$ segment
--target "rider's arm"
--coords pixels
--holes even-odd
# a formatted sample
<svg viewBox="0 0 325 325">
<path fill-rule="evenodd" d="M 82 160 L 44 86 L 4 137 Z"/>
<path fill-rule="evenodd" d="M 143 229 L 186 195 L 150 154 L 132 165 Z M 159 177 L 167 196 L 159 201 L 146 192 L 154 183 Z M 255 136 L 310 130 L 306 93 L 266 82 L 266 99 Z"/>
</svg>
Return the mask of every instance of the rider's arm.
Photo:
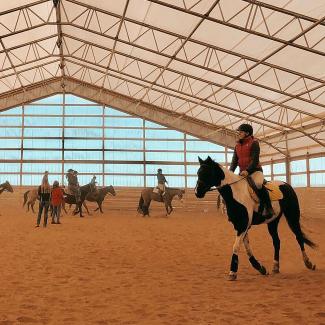
<svg viewBox="0 0 325 325">
<path fill-rule="evenodd" d="M 259 143 L 258 141 L 254 141 L 252 144 L 251 151 L 251 162 L 247 168 L 247 170 L 249 174 L 255 171 L 256 171 L 257 168 L 259 163 L 260 149 Z"/>
<path fill-rule="evenodd" d="M 235 171 L 238 165 L 238 156 L 236 152 L 236 150 L 234 150 L 234 151 L 231 163 L 229 170 L 233 172 Z"/>
</svg>

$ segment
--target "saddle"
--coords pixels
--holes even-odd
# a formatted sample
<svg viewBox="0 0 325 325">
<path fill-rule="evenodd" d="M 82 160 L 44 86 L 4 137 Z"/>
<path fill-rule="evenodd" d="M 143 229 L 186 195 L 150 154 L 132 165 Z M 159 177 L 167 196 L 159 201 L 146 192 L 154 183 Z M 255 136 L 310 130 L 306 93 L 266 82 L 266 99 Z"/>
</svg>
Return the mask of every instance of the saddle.
<svg viewBox="0 0 325 325">
<path fill-rule="evenodd" d="M 278 201 L 282 199 L 283 199 L 283 194 L 280 189 L 278 185 L 284 184 L 280 181 L 265 181 L 263 186 L 265 186 L 268 192 L 271 201 Z M 250 195 L 254 201 L 258 203 L 260 201 L 257 194 L 258 189 L 257 188 L 254 182 L 251 178 L 247 178 L 247 179 L 249 186 L 248 188 Z"/>
</svg>

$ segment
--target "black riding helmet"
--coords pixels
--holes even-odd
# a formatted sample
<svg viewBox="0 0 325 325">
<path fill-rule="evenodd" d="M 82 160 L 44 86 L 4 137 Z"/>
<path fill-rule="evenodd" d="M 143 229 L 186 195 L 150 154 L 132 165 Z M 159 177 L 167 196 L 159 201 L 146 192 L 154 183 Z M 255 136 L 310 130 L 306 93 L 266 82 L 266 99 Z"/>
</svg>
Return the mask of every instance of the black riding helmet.
<svg viewBox="0 0 325 325">
<path fill-rule="evenodd" d="M 237 129 L 237 131 L 242 131 L 249 134 L 249 136 L 252 136 L 253 134 L 253 127 L 249 124 L 241 124 Z"/>
</svg>

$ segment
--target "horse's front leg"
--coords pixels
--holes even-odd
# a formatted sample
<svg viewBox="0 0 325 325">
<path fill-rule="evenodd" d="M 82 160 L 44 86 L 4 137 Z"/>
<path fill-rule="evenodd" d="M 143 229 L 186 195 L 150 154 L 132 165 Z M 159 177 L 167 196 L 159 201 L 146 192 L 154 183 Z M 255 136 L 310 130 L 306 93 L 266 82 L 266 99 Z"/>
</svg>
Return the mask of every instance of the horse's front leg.
<svg viewBox="0 0 325 325">
<path fill-rule="evenodd" d="M 88 215 L 91 215 L 87 206 L 84 200 L 83 205 L 84 206 L 86 210 Z"/>
<path fill-rule="evenodd" d="M 248 235 L 248 233 L 246 233 L 246 234 L 243 239 L 243 240 L 247 255 L 252 266 L 257 270 L 263 275 L 267 275 L 268 273 L 265 267 L 258 262 L 254 256 L 250 247 Z"/>
<path fill-rule="evenodd" d="M 233 281 L 237 279 L 237 274 L 239 261 L 238 256 L 239 250 L 242 243 L 243 239 L 245 235 L 245 232 L 236 236 L 235 242 L 233 246 L 233 252 L 231 262 L 229 277 L 229 281 Z"/>
</svg>

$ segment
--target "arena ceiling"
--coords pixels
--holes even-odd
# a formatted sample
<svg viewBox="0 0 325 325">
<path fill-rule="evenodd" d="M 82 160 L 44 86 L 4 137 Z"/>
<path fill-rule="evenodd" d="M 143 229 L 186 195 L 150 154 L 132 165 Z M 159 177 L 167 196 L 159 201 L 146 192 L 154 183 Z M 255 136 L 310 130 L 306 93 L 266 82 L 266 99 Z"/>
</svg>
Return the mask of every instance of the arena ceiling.
<svg viewBox="0 0 325 325">
<path fill-rule="evenodd" d="M 246 0 L 74 0 L 12 0 L 0 2 L 0 111 L 60 92 L 71 93 L 200 137 L 224 145 L 232 147 L 235 141 L 235 131 L 239 124 L 247 121 L 253 125 L 257 137 L 261 140 L 263 160 L 325 152 L 325 80 L 325 0 L 268 0 L 262 1 Z"/>
</svg>

